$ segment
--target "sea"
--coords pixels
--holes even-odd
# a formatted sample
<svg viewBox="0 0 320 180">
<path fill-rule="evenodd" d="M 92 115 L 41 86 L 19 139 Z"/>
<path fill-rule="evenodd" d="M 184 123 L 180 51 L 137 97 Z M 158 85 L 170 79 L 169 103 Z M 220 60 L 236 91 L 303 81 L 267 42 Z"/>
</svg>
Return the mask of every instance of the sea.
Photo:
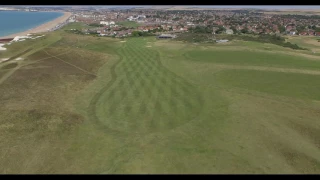
<svg viewBox="0 0 320 180">
<path fill-rule="evenodd" d="M 57 12 L 37 12 L 17 11 L 0 11 L 0 37 L 22 32 L 36 27 L 40 25 L 55 19 L 63 15 L 63 13 Z"/>
</svg>

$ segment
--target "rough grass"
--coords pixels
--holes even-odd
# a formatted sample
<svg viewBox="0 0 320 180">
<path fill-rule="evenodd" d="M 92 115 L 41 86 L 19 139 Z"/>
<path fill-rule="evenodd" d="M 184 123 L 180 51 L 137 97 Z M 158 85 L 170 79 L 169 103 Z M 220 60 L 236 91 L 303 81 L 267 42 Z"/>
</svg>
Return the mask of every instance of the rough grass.
<svg viewBox="0 0 320 180">
<path fill-rule="evenodd" d="M 207 52 L 211 46 L 158 41 L 153 38 L 128 38 L 125 43 L 118 43 L 115 39 L 66 34 L 58 31 L 62 39 L 30 55 L 23 61 L 19 62 L 19 68 L 0 85 L 0 161 L 0 173 L 100 173 L 104 174 L 119 173 L 320 173 L 319 126 L 320 111 L 318 75 L 298 73 L 269 72 L 268 68 L 280 67 L 284 69 L 298 66 L 301 60 L 304 66 L 296 69 L 309 70 L 315 61 L 285 56 L 278 57 L 255 53 L 238 54 L 234 51 L 217 51 Z M 263 70 L 230 70 L 230 66 L 250 66 L 267 68 Z M 196 57 L 185 56 L 186 52 L 197 53 Z M 214 62 L 210 59 L 223 62 Z M 219 58 L 214 58 L 217 53 Z"/>
<path fill-rule="evenodd" d="M 58 33 L 54 32 L 55 33 L 47 34 L 46 36 L 36 39 L 26 39 L 25 41 L 19 42 L 14 42 L 10 45 L 7 46 L 7 50 L 0 53 L 0 58 L 11 58 L 15 56 L 17 57 L 15 58 L 22 57 L 26 57 L 56 42 L 61 38 Z"/>
<path fill-rule="evenodd" d="M 7 69 L 11 69 L 16 67 L 19 65 L 16 63 L 12 63 L 5 65 L 0 69 L 5 69 L 3 70 Z"/>
<path fill-rule="evenodd" d="M 66 167 L 62 164 L 69 165 L 65 160 L 65 156 L 59 157 L 69 146 L 65 141 L 71 140 L 67 138 L 72 133 L 76 126 L 84 122 L 85 118 L 80 114 L 74 111 L 72 103 L 77 94 L 82 88 L 96 78 L 92 75 L 82 71 L 75 67 L 45 53 L 44 51 L 57 55 L 57 50 L 47 48 L 28 56 L 24 65 L 1 84 L 1 89 L 0 98 L 3 103 L 0 108 L 1 130 L 1 152 L 0 171 L 3 173 L 45 173 L 56 172 L 61 167 Z M 92 74 L 96 74 L 99 66 L 106 62 L 106 57 L 98 54 L 91 55 L 85 52 L 78 51 L 77 53 L 71 53 L 68 57 L 58 56 L 67 60 L 72 59 L 69 63 L 74 63 L 77 67 L 90 70 Z M 85 59 L 87 63 L 78 62 Z M 44 164 L 52 164 L 48 166 L 41 166 Z M 54 161 L 60 162 L 57 165 Z M 42 61 L 35 61 L 40 59 Z"/>
<path fill-rule="evenodd" d="M 5 76 L 3 75 L 7 73 L 7 70 L 2 70 L 1 68 L 0 73 L 0 78 L 3 76 Z"/>
</svg>

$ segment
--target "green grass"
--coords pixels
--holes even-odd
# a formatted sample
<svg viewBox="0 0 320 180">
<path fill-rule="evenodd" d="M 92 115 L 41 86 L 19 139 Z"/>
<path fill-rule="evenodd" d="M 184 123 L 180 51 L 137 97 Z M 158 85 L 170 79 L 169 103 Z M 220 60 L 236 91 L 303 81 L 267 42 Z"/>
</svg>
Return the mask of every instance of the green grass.
<svg viewBox="0 0 320 180">
<path fill-rule="evenodd" d="M 319 75 L 305 73 L 309 69 L 317 70 L 317 61 L 289 56 L 275 56 L 262 52 L 242 52 L 231 50 L 219 50 L 218 46 L 198 45 L 168 41 L 156 41 L 154 37 L 128 38 L 124 42 L 111 38 L 100 38 L 77 35 L 58 31 L 51 34 L 57 41 L 52 41 L 48 38 L 34 41 L 35 44 L 48 44 L 46 46 L 26 55 L 25 60 L 8 62 L 19 64 L 15 69 L 0 69 L 0 164 L 0 173 L 38 173 L 120 174 L 125 173 L 297 173 L 320 173 L 319 128 Z M 255 48 L 254 44 L 238 43 L 228 46 L 232 48 Z M 297 68 L 297 73 L 286 73 L 287 68 Z M 255 70 L 236 69 L 240 67 L 259 67 Z M 11 49 L 12 57 L 23 52 Z M 285 72 L 274 72 L 275 67 L 280 67 Z M 263 45 L 256 48 L 263 51 Z M 209 52 L 209 48 L 216 49 Z"/>
<path fill-rule="evenodd" d="M 277 53 L 272 54 L 267 52 L 260 52 L 240 51 L 220 50 L 202 51 L 198 51 L 194 50 L 186 53 L 186 56 L 194 61 L 201 62 L 206 62 L 219 63 L 228 64 L 245 65 L 243 66 L 249 65 L 262 66 L 279 67 L 298 68 L 311 69 L 315 69 L 320 70 L 320 61 L 313 61 L 303 57 L 293 56 L 294 55 L 276 54 Z"/>
<path fill-rule="evenodd" d="M 109 127 L 125 132 L 130 131 L 143 133 L 161 131 L 165 131 L 187 122 L 197 116 L 201 108 L 201 96 L 198 96 L 197 90 L 185 80 L 179 77 L 162 67 L 156 52 L 149 49 L 139 50 L 147 44 L 140 39 L 131 39 L 123 48 L 118 50 L 118 54 L 123 58 L 114 71 L 116 77 L 112 85 L 108 85 L 108 91 L 101 92 L 100 99 L 93 103 L 102 104 L 97 108 L 97 117 L 109 117 L 109 121 L 104 120 L 101 122 Z M 183 98 L 188 96 L 188 99 Z M 90 105 L 95 106 L 95 104 Z"/>
<path fill-rule="evenodd" d="M 239 87 L 240 88 L 278 95 L 291 97 L 298 98 L 309 99 L 320 100 L 320 95 L 319 91 L 320 85 L 319 80 L 320 76 L 316 75 L 301 74 L 293 73 L 269 72 L 264 72 L 252 70 L 226 70 L 221 72 L 216 76 L 218 81 L 229 86 Z"/>
<path fill-rule="evenodd" d="M 131 27 L 135 28 L 139 26 L 140 25 L 136 22 L 132 21 L 123 21 L 121 22 L 117 22 L 117 24 L 125 27 L 131 28 Z"/>
<path fill-rule="evenodd" d="M 82 30 L 84 28 L 89 28 L 89 26 L 83 23 L 79 22 L 72 22 L 74 23 L 69 23 L 68 25 L 61 28 L 61 30 L 68 30 L 73 29 Z"/>
</svg>

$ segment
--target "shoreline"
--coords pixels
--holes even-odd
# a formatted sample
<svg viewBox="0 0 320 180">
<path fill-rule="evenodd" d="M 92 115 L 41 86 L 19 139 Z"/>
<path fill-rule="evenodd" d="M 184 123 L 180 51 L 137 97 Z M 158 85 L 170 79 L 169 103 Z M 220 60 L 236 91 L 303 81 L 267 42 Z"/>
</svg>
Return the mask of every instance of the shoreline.
<svg viewBox="0 0 320 180">
<path fill-rule="evenodd" d="M 13 37 L 20 36 L 24 36 L 28 34 L 37 33 L 49 32 L 47 31 L 53 28 L 57 25 L 66 21 L 72 14 L 73 13 L 67 12 L 63 12 L 63 15 L 57 18 L 45 23 L 31 29 L 21 32 L 0 37 L 0 39 L 15 38 Z"/>
</svg>

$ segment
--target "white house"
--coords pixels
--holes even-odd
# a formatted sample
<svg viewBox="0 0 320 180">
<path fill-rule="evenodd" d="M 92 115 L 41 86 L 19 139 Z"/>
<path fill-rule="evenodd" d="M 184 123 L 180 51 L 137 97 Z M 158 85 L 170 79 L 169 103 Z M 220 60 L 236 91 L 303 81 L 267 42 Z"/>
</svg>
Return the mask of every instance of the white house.
<svg viewBox="0 0 320 180">
<path fill-rule="evenodd" d="M 290 31 L 290 35 L 295 35 L 297 33 L 294 31 Z"/>
<path fill-rule="evenodd" d="M 220 43 L 228 42 L 228 40 L 218 40 L 215 42 Z"/>
<path fill-rule="evenodd" d="M 226 32 L 226 34 L 233 34 L 234 33 L 232 29 L 227 29 Z"/>
<path fill-rule="evenodd" d="M 146 18 L 146 16 L 144 15 L 138 15 L 137 19 L 138 18 Z"/>
<path fill-rule="evenodd" d="M 109 25 L 109 22 L 105 21 L 100 21 L 100 24 L 107 25 Z"/>
<path fill-rule="evenodd" d="M 194 24 L 193 23 L 189 23 L 188 21 L 187 26 L 194 26 Z"/>
<path fill-rule="evenodd" d="M 114 21 L 110 21 L 109 23 L 110 25 L 114 25 L 116 23 Z"/>
</svg>

